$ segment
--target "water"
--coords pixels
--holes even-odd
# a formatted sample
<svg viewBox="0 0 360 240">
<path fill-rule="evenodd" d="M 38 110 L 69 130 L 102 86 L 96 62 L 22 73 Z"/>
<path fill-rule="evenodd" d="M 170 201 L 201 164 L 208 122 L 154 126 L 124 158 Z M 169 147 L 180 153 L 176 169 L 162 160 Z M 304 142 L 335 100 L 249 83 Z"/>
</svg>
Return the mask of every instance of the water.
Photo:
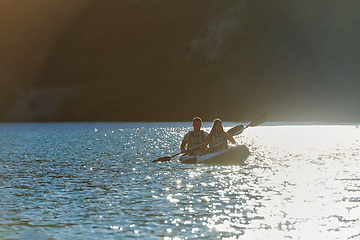
<svg viewBox="0 0 360 240">
<path fill-rule="evenodd" d="M 272 123 L 264 126 L 249 128 L 234 139 L 248 146 L 251 153 L 244 166 L 212 166 L 179 164 L 176 157 L 172 162 L 152 163 L 155 158 L 177 154 L 182 136 L 191 128 L 189 123 L 1 123 L 0 131 L 0 239 L 200 239 L 238 239 L 360 239 L 360 128 L 358 124 L 338 125 L 288 125 Z M 224 124 L 228 128 L 238 124 L 229 122 Z M 204 123 L 205 130 L 209 130 L 211 123 Z"/>
</svg>

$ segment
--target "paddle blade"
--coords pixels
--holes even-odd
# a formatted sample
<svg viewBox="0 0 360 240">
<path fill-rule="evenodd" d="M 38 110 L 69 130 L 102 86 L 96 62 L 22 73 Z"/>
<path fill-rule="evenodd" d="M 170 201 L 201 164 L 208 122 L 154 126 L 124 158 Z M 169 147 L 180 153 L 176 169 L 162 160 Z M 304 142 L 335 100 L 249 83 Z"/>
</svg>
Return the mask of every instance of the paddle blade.
<svg viewBox="0 0 360 240">
<path fill-rule="evenodd" d="M 159 162 L 170 161 L 171 157 L 163 157 L 159 158 L 155 160 L 151 161 L 154 162 Z"/>
<path fill-rule="evenodd" d="M 266 113 L 264 113 L 252 121 L 248 126 L 248 127 L 252 127 L 257 126 L 263 123 L 267 120 L 268 116 L 268 113 L 264 112 Z"/>
<path fill-rule="evenodd" d="M 243 125 L 239 125 L 237 126 L 236 126 L 228 130 L 227 133 L 232 136 L 235 135 L 237 135 L 241 133 L 244 128 L 244 127 Z"/>
</svg>

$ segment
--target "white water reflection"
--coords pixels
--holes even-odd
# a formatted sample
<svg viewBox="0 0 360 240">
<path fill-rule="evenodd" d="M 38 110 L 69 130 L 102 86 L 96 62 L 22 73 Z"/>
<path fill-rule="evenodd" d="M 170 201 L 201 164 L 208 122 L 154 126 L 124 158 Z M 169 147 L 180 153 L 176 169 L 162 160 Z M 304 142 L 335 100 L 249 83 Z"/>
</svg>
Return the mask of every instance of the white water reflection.
<svg viewBox="0 0 360 240">
<path fill-rule="evenodd" d="M 360 216 L 359 195 L 360 175 L 358 171 L 359 167 L 359 146 L 360 132 L 358 127 L 354 126 L 275 126 L 271 127 L 260 127 L 251 129 L 239 139 L 250 144 L 255 153 L 248 161 L 265 163 L 268 168 L 259 168 L 256 172 L 257 180 L 261 179 L 256 186 L 261 194 L 261 206 L 256 209 L 257 219 L 250 217 L 252 220 L 247 229 L 255 229 L 251 231 L 245 231 L 245 236 L 254 239 L 278 238 L 325 239 L 335 239 L 354 238 L 359 236 L 360 230 L 358 222 Z M 230 188 L 223 190 L 231 193 Z M 354 188 L 349 192 L 349 185 Z"/>
<path fill-rule="evenodd" d="M 0 204 L 0 239 L 49 239 L 53 238 L 71 239 L 77 236 L 84 239 L 199 239 L 237 239 L 356 239 L 360 237 L 360 145 L 360 125 L 308 125 L 284 126 L 275 124 L 250 128 L 235 138 L 239 143 L 247 145 L 252 153 L 244 166 L 181 165 L 176 158 L 171 162 L 151 163 L 155 158 L 171 155 L 178 152 L 181 138 L 192 126 L 187 123 L 117 123 L 55 124 L 0 124 L 0 193 L 2 197 Z M 236 123 L 224 123 L 228 129 Z M 208 131 L 212 123 L 204 123 Z"/>
</svg>

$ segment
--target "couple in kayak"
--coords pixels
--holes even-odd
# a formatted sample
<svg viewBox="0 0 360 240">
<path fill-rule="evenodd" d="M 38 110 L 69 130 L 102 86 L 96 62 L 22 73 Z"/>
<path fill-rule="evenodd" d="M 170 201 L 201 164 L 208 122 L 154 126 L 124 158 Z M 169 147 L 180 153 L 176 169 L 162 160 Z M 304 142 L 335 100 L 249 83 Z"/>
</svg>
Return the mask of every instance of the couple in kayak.
<svg viewBox="0 0 360 240">
<path fill-rule="evenodd" d="M 222 121 L 218 118 L 214 120 L 212 126 L 211 130 L 209 134 L 201 129 L 202 125 L 202 119 L 199 117 L 195 117 L 193 120 L 193 130 L 188 132 L 184 137 L 180 147 L 182 153 L 189 152 L 192 156 L 201 155 L 210 152 L 216 152 L 228 148 L 227 140 L 236 145 L 234 138 L 224 131 Z M 185 148 L 187 144 L 187 150 Z M 209 148 L 207 147 L 209 144 Z"/>
</svg>

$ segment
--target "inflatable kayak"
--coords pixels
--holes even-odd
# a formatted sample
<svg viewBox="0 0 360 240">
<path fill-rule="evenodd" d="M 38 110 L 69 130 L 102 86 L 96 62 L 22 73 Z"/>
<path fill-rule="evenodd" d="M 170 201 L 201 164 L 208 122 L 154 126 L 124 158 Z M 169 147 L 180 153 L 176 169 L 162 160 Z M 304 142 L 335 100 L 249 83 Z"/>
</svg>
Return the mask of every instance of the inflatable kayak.
<svg viewBox="0 0 360 240">
<path fill-rule="evenodd" d="M 244 164 L 244 161 L 249 157 L 250 153 L 248 149 L 245 145 L 241 145 L 227 149 L 214 153 L 207 154 L 199 156 L 195 156 L 183 155 L 180 159 L 181 162 L 185 164 L 209 164 L 232 165 L 240 165 Z"/>
</svg>

